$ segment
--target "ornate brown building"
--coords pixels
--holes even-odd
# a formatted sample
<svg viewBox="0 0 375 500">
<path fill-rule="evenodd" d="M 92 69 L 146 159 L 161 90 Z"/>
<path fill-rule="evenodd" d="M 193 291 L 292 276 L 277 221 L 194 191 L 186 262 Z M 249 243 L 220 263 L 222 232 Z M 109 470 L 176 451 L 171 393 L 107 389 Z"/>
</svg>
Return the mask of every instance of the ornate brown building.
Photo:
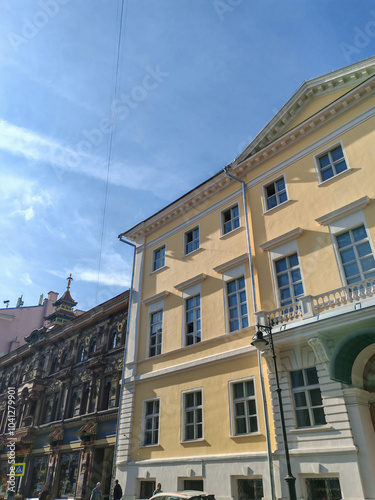
<svg viewBox="0 0 375 500">
<path fill-rule="evenodd" d="M 37 497 L 44 484 L 48 485 L 51 498 L 65 498 L 86 499 L 97 481 L 101 481 L 104 498 L 108 498 L 110 488 L 117 423 L 117 419 L 123 362 L 129 295 L 128 291 L 76 317 L 73 310 L 76 303 L 70 296 L 70 279 L 68 289 L 55 304 L 55 311 L 48 317 L 49 323 L 46 327 L 31 332 L 25 345 L 0 358 L 0 497 L 7 492 L 7 483 L 9 442 L 16 441 L 16 463 L 25 463 L 25 475 L 16 478 L 17 492 L 25 498 Z M 16 403 L 16 430 L 13 437 L 9 434 L 8 401 L 8 389 L 15 387 Z"/>
</svg>

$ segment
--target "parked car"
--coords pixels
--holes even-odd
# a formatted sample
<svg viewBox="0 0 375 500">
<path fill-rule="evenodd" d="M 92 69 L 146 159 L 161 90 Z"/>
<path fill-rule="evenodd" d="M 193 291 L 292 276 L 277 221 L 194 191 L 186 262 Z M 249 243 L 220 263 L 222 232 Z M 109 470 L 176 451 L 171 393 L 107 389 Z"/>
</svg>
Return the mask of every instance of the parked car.
<svg viewBox="0 0 375 500">
<path fill-rule="evenodd" d="M 205 492 L 192 490 L 186 490 L 179 492 L 162 492 L 155 495 L 150 498 L 150 500 L 215 500 L 214 494 L 210 494 Z"/>
</svg>

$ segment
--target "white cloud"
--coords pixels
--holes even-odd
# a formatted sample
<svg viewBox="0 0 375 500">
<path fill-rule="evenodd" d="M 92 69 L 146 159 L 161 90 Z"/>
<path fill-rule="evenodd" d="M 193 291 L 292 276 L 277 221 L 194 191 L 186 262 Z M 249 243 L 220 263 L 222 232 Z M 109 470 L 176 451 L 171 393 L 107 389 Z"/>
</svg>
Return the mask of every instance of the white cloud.
<svg viewBox="0 0 375 500">
<path fill-rule="evenodd" d="M 25 219 L 25 221 L 27 221 L 31 220 L 34 216 L 35 215 L 33 207 L 32 206 L 24 210 L 20 209 L 14 211 L 9 215 L 14 216 L 15 216 L 19 215 L 24 217 Z"/>
<path fill-rule="evenodd" d="M 109 135 L 104 134 L 94 127 L 91 131 L 83 130 L 81 140 L 73 147 L 67 146 L 54 139 L 33 132 L 29 130 L 0 119 L 0 149 L 8 153 L 24 157 L 28 160 L 50 165 L 55 171 L 57 177 L 61 178 L 65 171 L 75 172 L 106 182 L 107 178 L 107 160 L 94 154 L 95 149 L 102 145 Z M 131 165 L 118 162 L 111 164 L 109 180 L 113 184 L 133 189 L 149 191 L 160 197 L 170 198 L 171 192 L 187 188 L 185 178 L 174 168 L 165 164 L 148 166 L 138 165 Z M 92 131 L 97 130 L 97 135 Z"/>
</svg>

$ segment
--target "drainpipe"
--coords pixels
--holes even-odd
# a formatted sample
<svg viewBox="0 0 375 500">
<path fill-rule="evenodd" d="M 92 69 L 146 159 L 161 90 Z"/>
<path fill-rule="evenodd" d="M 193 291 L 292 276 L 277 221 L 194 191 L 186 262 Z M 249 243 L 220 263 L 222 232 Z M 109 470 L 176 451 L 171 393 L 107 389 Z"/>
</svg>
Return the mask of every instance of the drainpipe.
<svg viewBox="0 0 375 500">
<path fill-rule="evenodd" d="M 132 247 L 133 249 L 132 272 L 130 289 L 129 298 L 128 313 L 126 330 L 126 334 L 123 365 L 121 380 L 121 388 L 119 402 L 118 420 L 116 432 L 115 448 L 114 452 L 113 467 L 112 479 L 111 484 L 111 491 L 113 491 L 113 484 L 115 477 L 114 473 L 117 469 L 117 452 L 119 439 L 120 423 L 120 419 L 122 407 L 123 394 L 125 374 L 125 364 L 126 358 L 127 346 L 129 335 L 129 329 L 131 308 L 133 291 L 134 274 L 135 264 L 136 249 L 136 245 L 124 239 L 123 240 L 124 233 L 118 236 L 119 240 L 124 243 Z"/>
<path fill-rule="evenodd" d="M 271 446 L 267 404 L 262 365 L 261 354 L 257 350 L 260 382 L 263 402 L 266 433 L 267 452 L 269 467 L 272 500 L 276 500 L 275 492 L 274 477 Z M 246 191 L 246 185 L 244 181 L 236 177 L 228 172 L 229 166 L 223 168 L 225 175 L 242 184 L 242 193 L 245 218 L 245 224 L 250 272 L 253 302 L 253 309 L 255 314 L 257 311 L 257 305 L 255 291 L 254 269 L 253 267 L 252 254 L 250 240 L 250 233 L 248 217 L 248 213 Z"/>
</svg>

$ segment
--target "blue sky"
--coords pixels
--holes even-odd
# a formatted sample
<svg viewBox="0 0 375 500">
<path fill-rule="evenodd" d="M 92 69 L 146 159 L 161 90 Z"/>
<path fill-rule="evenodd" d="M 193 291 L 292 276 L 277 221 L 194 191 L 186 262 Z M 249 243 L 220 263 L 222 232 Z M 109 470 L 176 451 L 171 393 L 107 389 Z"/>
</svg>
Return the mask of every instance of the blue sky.
<svg viewBox="0 0 375 500">
<path fill-rule="evenodd" d="M 0 231 L 0 308 L 7 299 L 13 307 L 22 293 L 25 305 L 34 305 L 51 290 L 61 293 L 65 290 L 69 273 L 74 276 L 71 291 L 80 308 L 86 310 L 124 291 L 130 285 L 132 250 L 117 240 L 118 235 L 154 213 L 230 163 L 306 80 L 370 57 L 375 54 L 375 6 L 372 1 L 322 0 L 123 0 L 72 0 L 0 0 Z M 121 30 L 120 52 L 117 58 L 120 26 Z"/>
</svg>

